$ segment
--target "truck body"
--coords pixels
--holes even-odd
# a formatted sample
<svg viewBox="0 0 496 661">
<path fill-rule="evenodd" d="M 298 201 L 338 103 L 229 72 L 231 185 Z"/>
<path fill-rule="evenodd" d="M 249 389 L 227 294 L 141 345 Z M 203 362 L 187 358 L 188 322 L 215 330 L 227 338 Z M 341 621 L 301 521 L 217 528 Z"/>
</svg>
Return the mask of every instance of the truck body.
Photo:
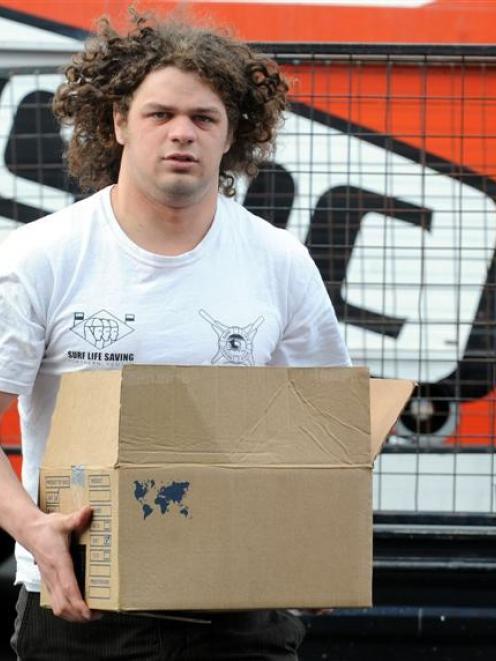
<svg viewBox="0 0 496 661">
<path fill-rule="evenodd" d="M 238 199 L 257 214 L 295 234 L 308 247 L 319 268 L 335 306 L 354 364 L 367 365 L 374 376 L 415 379 L 419 386 L 391 436 L 375 469 L 374 494 L 376 512 L 495 513 L 496 375 L 496 59 L 496 4 L 445 0 L 352 1 L 317 0 L 295 4 L 271 2 L 188 2 L 189 15 L 226 25 L 280 62 L 291 83 L 291 105 L 272 160 L 263 166 L 255 182 L 238 181 Z M 0 1 L 0 240 L 18 226 L 68 205 L 82 194 L 64 172 L 62 153 L 69 134 L 54 121 L 49 106 L 61 78 L 60 69 L 95 27 L 95 19 L 104 12 L 123 26 L 128 2 L 87 0 L 74 6 L 62 0 Z M 19 429 L 14 409 L 0 425 L 0 440 L 19 471 Z M 142 2 L 140 7 L 163 11 L 175 9 L 175 3 Z"/>
</svg>

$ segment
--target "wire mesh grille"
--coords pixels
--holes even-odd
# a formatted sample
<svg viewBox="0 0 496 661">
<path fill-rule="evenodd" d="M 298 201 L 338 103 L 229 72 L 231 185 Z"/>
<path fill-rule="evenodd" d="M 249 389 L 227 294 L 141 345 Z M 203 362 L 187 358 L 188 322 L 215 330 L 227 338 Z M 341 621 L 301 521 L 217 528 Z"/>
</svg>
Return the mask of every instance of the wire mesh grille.
<svg viewBox="0 0 496 661">
<path fill-rule="evenodd" d="M 296 235 L 310 249 L 336 308 L 354 363 L 368 365 L 374 376 L 411 378 L 418 382 L 418 388 L 389 439 L 373 475 L 375 510 L 493 513 L 496 507 L 494 448 L 496 440 L 496 59 L 485 51 L 443 53 L 391 48 L 333 53 L 322 45 L 295 53 L 278 46 L 277 54 L 291 83 L 291 107 L 280 133 L 272 162 L 264 164 L 255 182 L 239 182 L 238 197 L 249 209 Z M 59 130 L 50 112 L 50 102 L 60 79 L 52 70 L 4 72 L 0 77 L 0 238 L 15 226 L 61 208 L 80 194 L 64 173 L 62 153 L 67 135 Z M 2 442 L 10 440 L 4 429 Z"/>
</svg>

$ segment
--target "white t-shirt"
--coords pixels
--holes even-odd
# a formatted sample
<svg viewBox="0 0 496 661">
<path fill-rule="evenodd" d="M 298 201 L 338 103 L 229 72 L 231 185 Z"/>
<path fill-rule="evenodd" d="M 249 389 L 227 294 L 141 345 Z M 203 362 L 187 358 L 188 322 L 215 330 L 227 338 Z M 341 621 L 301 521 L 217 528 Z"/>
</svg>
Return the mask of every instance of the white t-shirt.
<svg viewBox="0 0 496 661">
<path fill-rule="evenodd" d="M 37 499 L 39 471 L 61 373 L 92 369 L 117 369 L 128 363 L 268 365 L 348 365 L 350 361 L 327 292 L 309 253 L 292 235 L 255 216 L 233 201 L 220 196 L 214 221 L 205 238 L 192 251 L 174 257 L 152 254 L 134 244 L 121 229 L 111 208 L 110 187 L 63 210 L 16 230 L 0 247 L 0 391 L 18 394 L 23 447 L 23 483 L 33 500 Z M 29 590 L 39 590 L 39 576 L 30 554 L 17 544 L 17 582 L 24 582 Z"/>
</svg>

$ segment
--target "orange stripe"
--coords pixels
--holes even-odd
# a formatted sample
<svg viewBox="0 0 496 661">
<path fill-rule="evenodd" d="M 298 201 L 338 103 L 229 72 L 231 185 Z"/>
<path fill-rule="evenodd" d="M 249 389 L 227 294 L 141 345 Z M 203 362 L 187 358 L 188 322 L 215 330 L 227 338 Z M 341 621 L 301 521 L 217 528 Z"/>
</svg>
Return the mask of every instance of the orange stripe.
<svg viewBox="0 0 496 661">
<path fill-rule="evenodd" d="M 383 42 L 408 43 L 495 43 L 496 33 L 496 5 L 483 0 L 458 1 L 448 0 L 437 0 L 431 4 L 417 8 L 351 7 L 329 6 L 287 5 L 190 2 L 187 6 L 192 8 L 196 16 L 210 17 L 217 23 L 233 26 L 242 38 L 264 41 Z M 69 3 L 65 0 L 3 0 L 0 6 L 15 9 L 48 19 L 65 23 L 90 30 L 98 16 L 107 13 L 121 24 L 125 19 L 128 0 L 88 0 L 78 3 Z M 175 7 L 175 2 L 160 2 L 156 0 L 142 0 L 139 7 L 166 12 Z"/>
</svg>

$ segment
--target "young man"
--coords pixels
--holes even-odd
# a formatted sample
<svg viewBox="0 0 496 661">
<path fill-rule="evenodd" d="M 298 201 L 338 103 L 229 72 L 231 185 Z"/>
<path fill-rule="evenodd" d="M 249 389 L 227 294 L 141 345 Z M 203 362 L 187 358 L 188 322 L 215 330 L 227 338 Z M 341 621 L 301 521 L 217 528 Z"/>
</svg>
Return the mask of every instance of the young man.
<svg viewBox="0 0 496 661">
<path fill-rule="evenodd" d="M 3 410 L 18 396 L 23 438 L 23 490 L 3 456 L 0 465 L 0 524 L 17 539 L 17 582 L 22 584 L 13 644 L 20 659 L 209 659 L 295 659 L 303 628 L 293 616 L 283 611 L 211 614 L 212 625 L 184 625 L 126 615 L 97 616 L 88 609 L 77 586 L 68 549 L 69 535 L 88 526 L 92 512 L 86 507 L 70 515 L 44 514 L 36 506 L 39 470 L 61 373 L 77 370 L 118 368 L 127 362 L 148 363 L 261 365 L 349 365 L 332 306 L 314 263 L 298 241 L 232 202 L 234 175 L 254 176 L 257 164 L 267 157 L 286 102 L 287 87 L 275 64 L 236 41 L 217 33 L 171 22 L 159 23 L 134 15 L 134 28 L 126 35 L 119 35 L 103 20 L 96 38 L 74 59 L 53 104 L 58 118 L 74 127 L 68 154 L 69 169 L 84 188 L 99 191 L 86 199 L 15 232 L 3 246 L 0 264 L 0 401 Z M 39 608 L 39 574 L 48 585 L 53 613 Z"/>
</svg>

